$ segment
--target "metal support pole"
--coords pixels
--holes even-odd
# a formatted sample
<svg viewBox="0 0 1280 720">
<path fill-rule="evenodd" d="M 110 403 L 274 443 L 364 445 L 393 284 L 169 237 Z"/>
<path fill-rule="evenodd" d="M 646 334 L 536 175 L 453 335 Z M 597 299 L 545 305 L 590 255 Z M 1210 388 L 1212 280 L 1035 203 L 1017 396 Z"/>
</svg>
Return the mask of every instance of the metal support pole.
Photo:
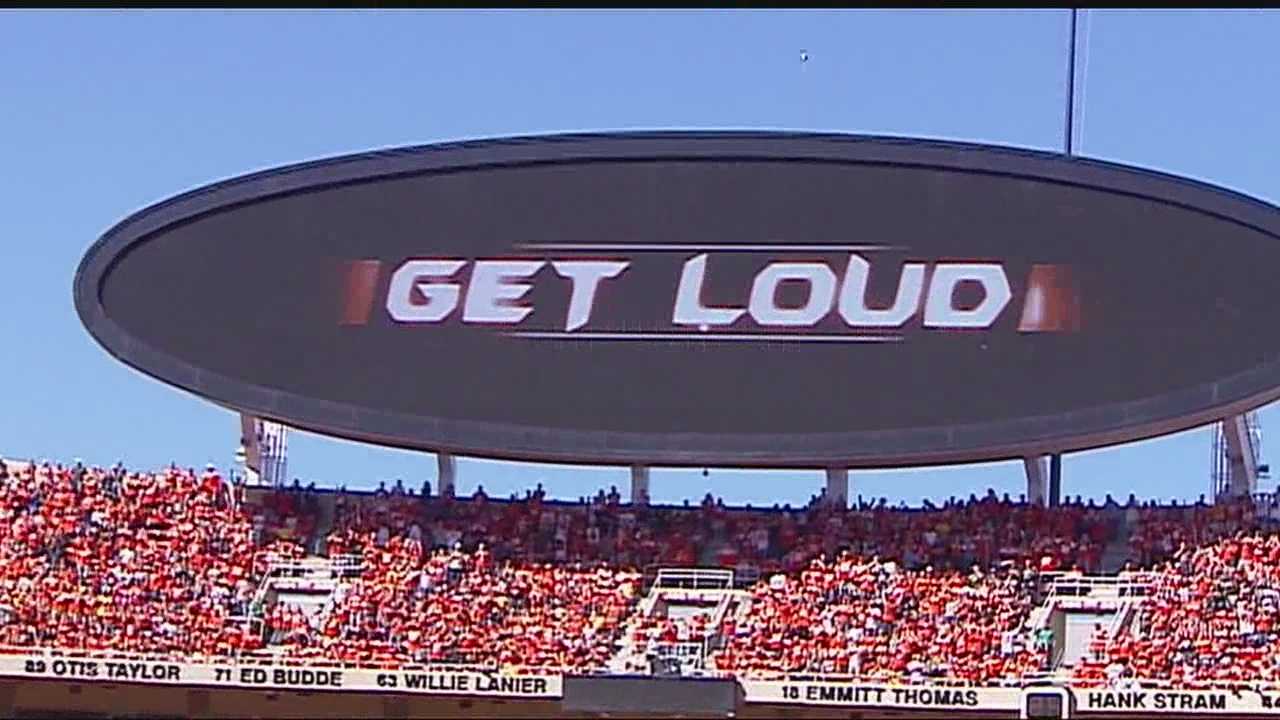
<svg viewBox="0 0 1280 720">
<path fill-rule="evenodd" d="M 1049 491 L 1049 460 L 1048 456 L 1041 455 L 1023 458 L 1027 484 L 1026 496 L 1028 504 L 1043 506 L 1048 505 Z"/>
<path fill-rule="evenodd" d="M 1060 453 L 1055 453 L 1050 458 L 1049 493 L 1049 507 L 1058 507 L 1061 503 L 1061 481 L 1062 457 Z"/>
<path fill-rule="evenodd" d="M 848 509 L 849 481 L 848 468 L 827 468 L 826 473 L 826 501 L 829 505 L 842 509 Z"/>
<path fill-rule="evenodd" d="M 440 452 L 436 454 L 437 460 L 439 492 L 441 497 L 454 497 L 456 493 L 456 464 L 455 459 L 450 453 Z"/>
<path fill-rule="evenodd" d="M 1076 57 L 1077 53 L 1078 9 L 1073 7 L 1070 12 L 1069 43 L 1067 57 L 1067 66 L 1064 133 L 1064 151 L 1067 156 L 1073 156 L 1074 151 Z M 1053 453 L 1050 457 L 1049 506 L 1056 506 L 1060 503 L 1061 483 L 1061 453 Z"/>
<path fill-rule="evenodd" d="M 630 502 L 634 505 L 648 506 L 650 498 L 650 467 L 643 465 L 632 465 L 631 471 Z"/>
</svg>

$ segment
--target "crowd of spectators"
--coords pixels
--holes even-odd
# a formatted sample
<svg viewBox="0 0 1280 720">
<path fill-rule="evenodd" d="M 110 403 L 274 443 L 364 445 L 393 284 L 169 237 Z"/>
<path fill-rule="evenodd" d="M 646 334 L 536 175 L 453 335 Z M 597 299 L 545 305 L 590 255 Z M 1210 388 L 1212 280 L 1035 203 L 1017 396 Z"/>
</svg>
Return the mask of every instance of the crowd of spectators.
<svg viewBox="0 0 1280 720">
<path fill-rule="evenodd" d="M 715 565 L 743 570 L 748 575 L 801 571 L 813 557 L 847 550 L 863 556 L 893 557 L 906 568 L 991 566 L 1007 560 L 1043 563 L 1043 569 L 1096 572 L 1111 530 L 1102 508 L 1070 503 L 1051 510 L 994 495 L 911 509 L 863 502 L 846 512 L 818 502 L 801 510 L 778 506 L 772 509 L 730 508 L 708 495 L 697 507 L 646 507 L 620 503 L 616 491 L 576 503 L 548 502 L 540 486 L 523 499 L 493 500 L 480 489 L 469 501 L 408 494 L 399 486 L 370 495 L 339 495 L 334 531 L 326 539 L 330 554 L 346 552 L 351 533 L 371 532 L 378 546 L 400 534 L 432 547 L 475 547 L 484 542 L 495 558 L 558 563 L 608 563 L 624 567 Z"/>
<path fill-rule="evenodd" d="M 483 543 L 494 559 L 546 563 L 607 563 L 620 567 L 643 567 L 654 564 L 695 565 L 707 560 L 699 551 L 710 541 L 704 516 L 695 509 L 663 511 L 622 504 L 616 491 L 576 503 L 548 502 L 540 485 L 523 499 L 492 500 L 480 488 L 469 501 L 423 495 L 411 496 L 399 486 L 387 491 L 384 487 L 372 495 L 340 495 L 333 529 L 326 541 L 330 554 L 349 552 L 356 535 L 371 534 L 375 546 L 381 547 L 392 537 L 403 536 L 429 547 L 477 549 Z"/>
<path fill-rule="evenodd" d="M 714 657 L 719 668 L 740 675 L 791 673 L 810 674 L 841 674 L 886 681 L 942 679 L 977 684 L 1021 677 L 1025 672 L 1042 670 L 1048 651 L 1031 628 L 1024 627 L 1034 603 L 1037 572 L 1031 564 L 1006 562 L 986 573 L 976 566 L 969 572 L 929 567 L 915 571 L 878 558 L 867 559 L 845 554 L 832 561 L 817 557 L 799 574 L 773 576 L 753 588 L 748 612 L 726 622 L 723 632 L 728 645 Z"/>
<path fill-rule="evenodd" d="M 424 550 L 421 541 L 397 535 L 378 546 L 374 535 L 354 533 L 345 549 L 364 556 L 362 576 L 343 593 L 317 634 L 290 637 L 285 643 L 304 654 L 318 654 L 346 662 L 381 663 L 449 664 L 488 667 L 557 668 L 584 671 L 602 668 L 613 652 L 623 624 L 638 599 L 639 576 L 636 572 L 602 566 L 554 565 L 523 561 L 496 561 L 483 545 L 473 552 L 452 549 Z"/>
<path fill-rule="evenodd" d="M 261 544 L 268 544 L 277 539 L 313 552 L 319 550 L 317 534 L 320 530 L 320 501 L 314 486 L 304 488 L 296 481 L 291 488 L 276 488 L 245 499 L 244 510 L 251 518 L 255 541 Z"/>
<path fill-rule="evenodd" d="M 649 614 L 636 613 L 628 627 L 630 656 L 624 658 L 628 670 L 642 672 L 653 668 L 656 662 L 671 660 L 682 666 L 696 666 L 703 658 L 709 641 L 720 631 L 716 624 L 717 611 L 720 605 L 718 601 L 689 594 L 681 598 L 678 592 L 659 599 Z"/>
<path fill-rule="evenodd" d="M 799 512 L 722 511 L 712 524 L 713 529 L 723 526 L 737 559 L 759 567 L 762 573 L 795 572 L 803 569 L 812 558 L 824 554 L 831 557 L 844 550 L 865 557 L 892 557 L 903 567 L 914 570 L 931 566 L 964 569 L 976 565 L 986 568 L 1005 561 L 1045 563 L 1043 570 L 1078 569 L 1087 572 L 1097 571 L 1110 531 L 1102 510 L 1077 503 L 1050 509 L 998 497 L 990 491 L 985 498 L 951 499 L 939 507 L 929 503 L 917 509 L 859 502 L 852 510 L 828 510 L 821 504 Z"/>
<path fill-rule="evenodd" d="M 192 656 L 227 655 L 272 645 L 287 653 L 345 661 L 601 670 L 626 639 L 643 651 L 674 643 L 707 643 L 711 668 L 738 674 L 833 673 L 887 681 L 1003 682 L 1046 667 L 1049 635 L 1028 625 L 1042 571 L 1096 572 L 1116 526 L 1127 526 L 1132 562 L 1148 567 L 1151 596 L 1112 638 L 1098 631 L 1091 653 L 1076 671 L 1084 682 L 1155 676 L 1183 684 L 1280 679 L 1280 536 L 1263 533 L 1248 502 L 1171 506 L 1070 503 L 1050 510 L 990 494 L 911 509 L 860 500 L 848 511 L 818 501 L 805 508 L 730 508 L 710 496 L 684 507 L 645 507 L 622 503 L 616 488 L 573 503 L 549 501 L 540 485 L 520 498 L 492 499 L 481 489 L 467 500 L 383 485 L 376 493 L 318 493 L 303 487 L 245 492 L 214 471 L 171 467 L 152 474 L 77 464 L 0 464 L 0 644 Z M 754 579 L 740 612 L 675 616 L 636 617 L 645 569 L 655 566 L 719 566 Z M 355 559 L 359 574 L 339 584 L 322 611 L 263 601 L 262 582 L 272 564 L 317 554 Z"/>
<path fill-rule="evenodd" d="M 1150 596 L 1137 608 L 1132 624 L 1111 638 L 1100 632 L 1096 634 L 1092 658 L 1076 671 L 1079 678 L 1098 682 L 1140 678 L 1159 678 L 1180 687 L 1280 682 L 1280 535 L 1241 531 L 1234 536 L 1198 547 L 1184 544 L 1175 551 L 1171 560 L 1141 577 L 1150 587 Z"/>
<path fill-rule="evenodd" d="M 0 644 L 157 653 L 182 656 L 228 654 L 257 644 L 241 620 L 247 616 L 254 589 L 255 548 L 247 518 L 237 510 L 228 487 L 211 467 L 202 473 L 173 467 L 157 473 L 128 472 L 122 466 L 104 470 L 76 465 L 68 467 L 46 464 L 10 468 L 0 463 Z"/>
<path fill-rule="evenodd" d="M 1252 531 L 1260 528 L 1260 518 L 1255 514 L 1253 503 L 1248 500 L 1209 504 L 1202 495 L 1197 503 L 1188 505 L 1161 505 L 1151 502 L 1140 504 L 1133 501 L 1126 507 L 1126 522 L 1132 530 L 1129 540 L 1130 561 L 1137 567 L 1151 567 L 1170 558 L 1182 547 L 1206 546 L 1242 531 Z"/>
</svg>

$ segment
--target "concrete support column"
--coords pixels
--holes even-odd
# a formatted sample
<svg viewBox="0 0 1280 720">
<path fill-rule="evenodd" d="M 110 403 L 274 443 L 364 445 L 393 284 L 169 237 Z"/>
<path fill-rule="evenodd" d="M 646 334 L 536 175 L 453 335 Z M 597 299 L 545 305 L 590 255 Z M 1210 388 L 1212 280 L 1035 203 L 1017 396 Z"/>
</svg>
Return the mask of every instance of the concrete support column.
<svg viewBox="0 0 1280 720">
<path fill-rule="evenodd" d="M 1050 507 L 1056 507 L 1061 505 L 1062 487 L 1061 488 L 1062 462 L 1062 457 L 1060 453 L 1055 453 L 1050 456 L 1049 494 L 1048 503 Z"/>
<path fill-rule="evenodd" d="M 1049 457 L 1041 455 L 1023 458 L 1026 477 L 1026 495 L 1028 503 L 1032 505 L 1044 506 L 1048 505 L 1049 491 Z"/>
<path fill-rule="evenodd" d="M 634 505 L 648 506 L 650 501 L 650 467 L 643 465 L 631 465 L 630 502 Z"/>
<path fill-rule="evenodd" d="M 1228 495 L 1233 498 L 1252 495 L 1257 489 L 1258 470 L 1252 440 L 1245 417 L 1242 413 L 1223 419 L 1223 427 L 1230 463 L 1230 485 L 1226 490 Z"/>
<path fill-rule="evenodd" d="M 848 468 L 827 468 L 826 473 L 826 503 L 842 509 L 848 509 L 849 485 Z"/>
<path fill-rule="evenodd" d="M 262 484 L 261 478 L 263 469 L 262 452 L 258 430 L 258 419 L 251 415 L 240 413 L 240 424 L 241 428 L 239 449 L 237 453 L 237 460 L 241 463 L 246 485 L 252 487 Z"/>
<path fill-rule="evenodd" d="M 439 493 L 441 497 L 454 497 L 456 493 L 456 463 L 455 459 L 450 453 L 440 452 L 436 454 L 437 459 L 438 475 Z"/>
</svg>

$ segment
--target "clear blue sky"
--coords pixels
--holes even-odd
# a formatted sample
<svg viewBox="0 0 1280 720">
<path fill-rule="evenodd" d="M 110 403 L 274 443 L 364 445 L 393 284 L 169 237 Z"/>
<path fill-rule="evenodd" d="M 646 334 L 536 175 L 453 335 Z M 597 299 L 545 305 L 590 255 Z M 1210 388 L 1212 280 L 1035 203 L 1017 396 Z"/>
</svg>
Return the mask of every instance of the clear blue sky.
<svg viewBox="0 0 1280 720">
<path fill-rule="evenodd" d="M 157 467 L 169 463 L 230 465 L 238 432 L 235 415 L 142 376 L 113 360 L 88 337 L 72 310 L 71 279 L 84 249 L 106 228 L 138 208 L 196 186 L 267 167 L 371 148 L 513 134 L 647 128 L 760 128 L 916 135 L 1050 149 L 1062 147 L 1067 11 L 619 12 L 0 12 L 0 303 L 0 455 Z M 1079 153 L 1201 178 L 1275 202 L 1280 200 L 1280 52 L 1280 11 L 1094 11 L 1086 15 Z M 1208 488 L 1209 431 L 1202 429 L 1154 441 L 1067 457 L 1065 492 L 1099 497 L 1106 492 L 1192 498 Z M 436 474 L 432 457 L 293 434 L 290 473 L 325 484 L 358 486 L 398 476 L 415 485 Z M 996 489 L 1017 494 L 1024 486 L 1019 462 L 954 468 L 853 473 L 853 492 L 909 500 Z M 734 502 L 804 501 L 823 482 L 819 473 L 655 471 L 652 491 L 659 502 L 701 495 L 708 488 Z M 468 493 L 477 482 L 502 495 L 544 481 L 556 496 L 576 496 L 628 479 L 623 469 L 590 470 L 466 460 L 459 465 L 459 489 Z M 1261 412 L 1265 429 L 1280 433 L 1280 413 L 1274 405 Z M 210 277 L 209 292 L 234 292 L 234 279 Z"/>
</svg>

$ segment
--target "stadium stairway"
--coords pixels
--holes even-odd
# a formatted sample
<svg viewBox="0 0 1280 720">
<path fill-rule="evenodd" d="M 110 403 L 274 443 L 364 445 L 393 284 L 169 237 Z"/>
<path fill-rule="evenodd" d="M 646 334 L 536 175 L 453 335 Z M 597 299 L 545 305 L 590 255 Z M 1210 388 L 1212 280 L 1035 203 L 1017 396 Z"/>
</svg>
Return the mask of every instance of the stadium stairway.
<svg viewBox="0 0 1280 720">
<path fill-rule="evenodd" d="M 310 557 L 295 561 L 273 562 L 269 567 L 256 594 L 254 606 L 260 614 L 251 619 L 260 620 L 277 608 L 296 608 L 309 618 L 314 627 L 321 627 L 328 614 L 340 599 L 348 578 L 359 573 L 358 564 L 350 557 L 340 556 L 335 558 Z M 268 646 L 279 642 L 280 638 L 268 638 Z"/>
<path fill-rule="evenodd" d="M 1116 619 L 1115 612 L 1066 612 L 1063 616 L 1063 640 L 1057 668 L 1074 668 L 1089 655 L 1091 641 Z"/>
<path fill-rule="evenodd" d="M 641 600 L 635 612 L 630 615 L 623 627 L 617 650 L 607 663 L 610 674 L 623 675 L 647 672 L 649 669 L 643 652 L 634 636 L 643 627 L 658 597 L 652 593 Z"/>
<path fill-rule="evenodd" d="M 1131 556 L 1131 538 L 1133 529 L 1127 521 L 1125 513 L 1119 511 L 1111 522 L 1110 539 L 1105 547 L 1100 560 L 1100 572 L 1104 574 L 1114 574 L 1120 571 L 1129 560 Z"/>
<path fill-rule="evenodd" d="M 1043 603 L 1033 614 L 1034 621 L 1052 629 L 1054 650 L 1052 668 L 1057 673 L 1067 672 L 1090 659 L 1094 644 L 1101 639 L 1115 636 L 1126 629 L 1137 607 L 1143 601 L 1148 589 L 1144 582 L 1125 576 L 1089 576 L 1064 574 L 1053 580 Z"/>
<path fill-rule="evenodd" d="M 332 532 L 336 521 L 336 497 L 331 493 L 326 493 L 321 497 L 318 505 L 319 511 L 315 533 L 316 540 L 313 552 L 318 555 L 328 555 L 327 540 L 328 535 Z"/>
<path fill-rule="evenodd" d="M 722 569 L 682 568 L 665 568 L 659 570 L 649 589 L 624 627 L 617 651 L 608 662 L 609 671 L 620 674 L 651 673 L 658 675 L 700 675 L 707 667 L 707 660 L 717 645 L 717 633 L 727 617 L 741 609 L 749 593 L 735 588 L 733 571 Z M 682 629 L 682 637 L 675 640 L 659 641 L 636 640 L 638 636 L 669 621 Z"/>
</svg>

